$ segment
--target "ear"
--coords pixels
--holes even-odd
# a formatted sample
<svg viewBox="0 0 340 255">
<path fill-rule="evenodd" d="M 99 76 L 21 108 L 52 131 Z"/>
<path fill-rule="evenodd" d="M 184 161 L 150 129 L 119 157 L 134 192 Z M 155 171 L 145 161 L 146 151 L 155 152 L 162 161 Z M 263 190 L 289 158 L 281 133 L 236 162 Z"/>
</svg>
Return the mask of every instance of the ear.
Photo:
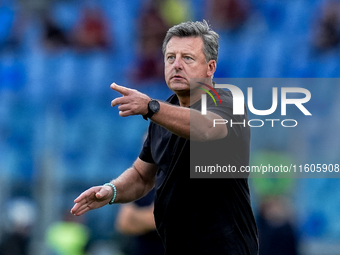
<svg viewBox="0 0 340 255">
<path fill-rule="evenodd" d="M 210 60 L 208 63 L 207 75 L 208 77 L 212 77 L 214 74 L 216 70 L 216 61 L 214 60 Z"/>
</svg>

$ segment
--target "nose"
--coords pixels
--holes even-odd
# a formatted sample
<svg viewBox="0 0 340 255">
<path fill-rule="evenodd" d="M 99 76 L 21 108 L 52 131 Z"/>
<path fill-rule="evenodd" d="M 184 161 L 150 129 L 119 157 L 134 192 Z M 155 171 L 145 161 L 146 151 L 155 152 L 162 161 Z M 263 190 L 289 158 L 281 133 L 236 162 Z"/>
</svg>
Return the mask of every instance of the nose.
<svg viewBox="0 0 340 255">
<path fill-rule="evenodd" d="M 176 57 L 175 61 L 174 62 L 174 68 L 177 70 L 182 70 L 183 68 L 183 63 L 181 58 L 180 57 Z"/>
</svg>

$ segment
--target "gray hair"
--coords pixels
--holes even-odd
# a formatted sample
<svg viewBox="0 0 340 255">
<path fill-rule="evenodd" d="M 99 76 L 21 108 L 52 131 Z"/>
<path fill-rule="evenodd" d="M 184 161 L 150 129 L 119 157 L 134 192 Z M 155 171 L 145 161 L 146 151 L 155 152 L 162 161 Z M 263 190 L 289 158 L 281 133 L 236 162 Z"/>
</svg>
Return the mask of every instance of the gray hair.
<svg viewBox="0 0 340 255">
<path fill-rule="evenodd" d="M 162 50 L 164 55 L 165 53 L 167 44 L 173 36 L 182 37 L 201 37 L 203 41 L 203 49 L 206 60 L 206 62 L 213 60 L 217 61 L 218 56 L 218 52 L 219 42 L 218 44 L 219 35 L 211 29 L 209 25 L 205 19 L 203 22 L 197 21 L 196 22 L 190 21 L 181 23 L 172 27 L 168 30 L 163 42 Z"/>
</svg>

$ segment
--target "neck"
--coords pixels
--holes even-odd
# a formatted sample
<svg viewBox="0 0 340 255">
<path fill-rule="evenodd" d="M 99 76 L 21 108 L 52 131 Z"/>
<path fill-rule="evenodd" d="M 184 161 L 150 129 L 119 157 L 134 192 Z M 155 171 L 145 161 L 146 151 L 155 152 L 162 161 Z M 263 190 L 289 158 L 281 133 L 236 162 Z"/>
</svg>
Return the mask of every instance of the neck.
<svg viewBox="0 0 340 255">
<path fill-rule="evenodd" d="M 199 101 L 201 99 L 201 95 L 206 93 L 202 90 L 198 88 L 202 86 L 200 86 L 183 93 L 176 93 L 177 96 L 179 100 L 180 106 L 184 107 L 188 107 Z"/>
</svg>

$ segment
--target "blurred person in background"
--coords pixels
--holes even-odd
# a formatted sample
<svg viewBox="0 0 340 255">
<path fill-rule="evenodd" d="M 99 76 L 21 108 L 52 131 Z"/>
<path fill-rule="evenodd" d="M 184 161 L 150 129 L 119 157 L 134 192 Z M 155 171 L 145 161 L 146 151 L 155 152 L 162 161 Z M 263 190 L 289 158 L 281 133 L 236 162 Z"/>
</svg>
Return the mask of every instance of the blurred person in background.
<svg viewBox="0 0 340 255">
<path fill-rule="evenodd" d="M 74 29 L 72 41 L 76 49 L 83 51 L 96 49 L 100 49 L 104 50 L 109 48 L 111 44 L 109 33 L 107 26 L 108 22 L 105 18 L 105 13 L 98 7 L 83 7 L 80 18 Z"/>
<path fill-rule="evenodd" d="M 143 82 L 151 80 L 159 80 L 163 79 L 163 66 L 159 63 L 163 63 L 163 56 L 160 50 L 165 35 L 169 27 L 187 20 L 191 17 L 189 1 L 183 0 L 180 1 L 176 0 L 153 0 L 149 1 L 147 0 L 142 8 L 141 15 L 136 22 L 137 26 L 138 43 L 137 48 L 137 63 L 131 72 L 132 82 Z"/>
<path fill-rule="evenodd" d="M 145 197 L 131 203 L 125 204 L 120 207 L 118 215 L 116 219 L 115 225 L 117 230 L 124 235 L 130 237 L 124 248 L 125 255 L 157 255 L 164 254 L 164 250 L 163 245 L 159 236 L 156 231 L 156 228 L 153 214 L 154 206 L 153 202 L 155 193 L 153 188 Z"/>
<path fill-rule="evenodd" d="M 63 220 L 54 223 L 48 227 L 46 234 L 46 241 L 49 247 L 55 254 L 62 255 L 85 255 L 90 235 L 88 228 L 82 223 L 83 218 L 75 217 L 67 212 L 64 213 Z"/>
<path fill-rule="evenodd" d="M 137 23 L 138 29 L 137 63 L 135 68 L 132 71 L 132 77 L 134 82 L 139 82 L 152 79 L 163 79 L 163 68 L 161 64 L 163 58 L 160 50 L 164 36 L 168 28 L 168 27 L 161 15 L 154 1 L 152 1 L 144 6 L 145 11 L 140 12 L 142 13 Z"/>
<path fill-rule="evenodd" d="M 252 178 L 253 189 L 256 195 L 258 201 L 257 216 L 257 222 L 259 231 L 260 255 L 268 255 L 272 254 L 283 255 L 297 255 L 299 242 L 297 233 L 293 218 L 293 210 L 292 205 L 287 197 L 291 197 L 295 189 L 296 181 L 294 177 L 294 173 L 290 174 L 273 172 L 265 178 L 259 173 L 253 173 Z M 295 162 L 295 156 L 288 152 L 274 147 L 270 147 L 253 153 L 251 165 L 269 165 L 273 166 L 280 165 L 289 165 Z"/>
<path fill-rule="evenodd" d="M 316 49 L 322 52 L 330 49 L 334 49 L 335 47 L 339 46 L 340 40 L 340 5 L 339 1 L 335 0 L 329 0 L 324 3 L 319 10 L 320 14 L 321 14 L 316 21 L 314 38 L 313 44 Z"/>
<path fill-rule="evenodd" d="M 250 5 L 248 0 L 206 0 L 206 4 L 208 12 L 207 16 L 211 22 L 215 29 L 228 30 L 236 30 L 242 26 L 247 19 L 249 15 L 250 11 L 249 9 Z"/>
<path fill-rule="evenodd" d="M 5 224 L 6 230 L 4 234 L 0 240 L 0 255 L 28 255 L 32 228 L 34 224 L 36 216 L 36 210 L 33 204 L 30 200 L 21 198 L 17 198 L 10 201 L 8 205 Z"/>
<path fill-rule="evenodd" d="M 52 18 L 50 13 L 49 13 L 43 16 L 44 33 L 43 34 L 43 41 L 44 45 L 48 50 L 53 51 L 64 48 L 64 47 L 69 46 L 70 42 L 70 41 L 67 35 L 58 25 Z"/>
<path fill-rule="evenodd" d="M 259 231 L 260 255 L 298 255 L 298 242 L 296 233 L 293 225 L 290 218 L 289 203 L 282 197 L 275 196 L 277 197 L 267 197 L 260 203 L 259 208 L 259 214 L 257 220 Z"/>
<path fill-rule="evenodd" d="M 217 89 L 222 103 L 217 107 L 211 98 L 207 99 L 207 115 L 201 115 L 199 102 L 204 91 L 200 89 L 204 86 L 199 82 L 189 83 L 192 79 L 196 78 L 211 89 L 213 85 L 212 79 L 215 72 L 218 53 L 218 35 L 204 22 L 184 22 L 169 29 L 163 43 L 163 48 L 165 67 L 165 79 L 168 86 L 174 93 L 166 102 L 157 101 L 142 93 L 113 83 L 110 87 L 124 96 L 112 100 L 111 105 L 118 106 L 120 116 L 142 115 L 146 119 L 151 119 L 147 138 L 141 152 L 133 165 L 117 178 L 106 184 L 88 189 L 75 199 L 71 213 L 79 215 L 108 204 L 130 202 L 145 196 L 154 186 L 156 191 L 154 213 L 157 230 L 162 239 L 165 249 L 165 254 L 199 254 L 212 255 L 231 254 L 258 255 L 257 228 L 251 206 L 248 182 L 248 178 L 206 179 L 190 179 L 190 149 L 192 145 L 205 155 L 209 162 L 224 162 L 236 167 L 249 165 L 250 139 L 250 128 L 220 125 L 213 128 L 213 119 L 224 119 L 240 122 L 240 116 L 233 115 L 232 98 L 231 92 Z M 221 149 L 217 154 L 215 149 L 217 145 Z"/>
<path fill-rule="evenodd" d="M 187 20 L 191 20 L 192 15 L 191 10 L 192 12 L 193 7 L 188 0 L 155 0 L 157 3 L 157 5 L 163 18 L 169 26 L 173 26 Z"/>
</svg>

